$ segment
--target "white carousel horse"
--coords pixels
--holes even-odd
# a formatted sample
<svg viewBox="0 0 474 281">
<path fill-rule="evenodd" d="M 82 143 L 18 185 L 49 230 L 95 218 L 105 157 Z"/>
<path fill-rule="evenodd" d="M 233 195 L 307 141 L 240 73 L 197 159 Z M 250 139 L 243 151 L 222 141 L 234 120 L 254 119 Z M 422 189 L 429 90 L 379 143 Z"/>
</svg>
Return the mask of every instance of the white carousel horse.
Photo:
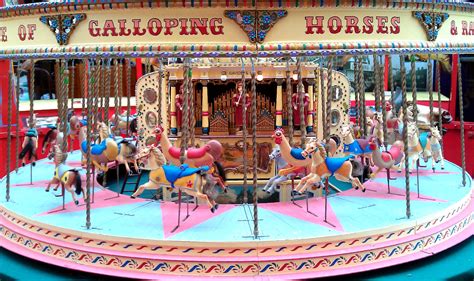
<svg viewBox="0 0 474 281">
<path fill-rule="evenodd" d="M 372 156 L 372 151 L 369 145 L 369 139 L 354 139 L 353 128 L 349 125 L 341 127 L 341 134 L 343 145 L 343 151 L 345 155 L 357 155 L 361 157 L 364 164 L 368 161 L 371 166 L 373 165 Z"/>
<path fill-rule="evenodd" d="M 305 176 L 305 169 L 300 167 L 293 167 L 286 162 L 283 158 L 281 154 L 280 146 L 276 144 L 269 156 L 270 160 L 274 160 L 276 167 L 277 171 L 277 175 L 273 176 L 267 183 L 263 188 L 263 190 L 270 194 L 274 193 L 278 185 L 296 176 Z"/>
<path fill-rule="evenodd" d="M 437 127 L 431 127 L 430 129 L 431 135 L 429 139 L 431 147 L 432 159 L 432 168 L 434 171 L 435 167 L 435 163 L 441 162 L 441 169 L 444 169 L 444 159 L 440 142 L 442 139 L 442 137 Z"/>
<path fill-rule="evenodd" d="M 79 202 L 75 195 L 83 194 L 84 200 L 87 198 L 86 193 L 85 187 L 82 185 L 82 181 L 80 171 L 66 165 L 67 153 L 65 153 L 60 149 L 59 145 L 55 145 L 54 150 L 50 153 L 50 157 L 54 158 L 55 168 L 53 179 L 49 182 L 45 191 L 49 192 L 51 185 L 55 185 L 53 190 L 56 191 L 61 183 L 64 189 L 70 192 L 74 202 L 78 206 Z"/>
<path fill-rule="evenodd" d="M 421 155 L 426 163 L 431 156 L 431 144 L 428 138 L 428 133 L 423 131 L 420 135 L 416 122 L 409 122 L 407 127 L 408 141 L 408 157 L 412 159 L 412 166 L 416 167 L 419 163 L 420 155 Z M 405 167 L 409 171 L 410 173 L 410 167 Z"/>
<path fill-rule="evenodd" d="M 205 166 L 196 168 L 191 168 L 187 163 L 180 166 L 169 165 L 165 165 L 166 159 L 161 151 L 156 147 L 152 145 L 145 148 L 137 154 L 137 159 L 145 164 L 146 168 L 151 170 L 149 176 L 149 181 L 139 187 L 131 196 L 132 199 L 136 198 L 146 189 L 157 189 L 162 185 L 169 185 L 173 188 L 176 188 L 191 196 L 200 198 L 205 200 L 213 213 L 217 210 L 218 204 L 206 193 L 210 192 L 216 183 L 208 173 L 209 167 Z"/>
</svg>

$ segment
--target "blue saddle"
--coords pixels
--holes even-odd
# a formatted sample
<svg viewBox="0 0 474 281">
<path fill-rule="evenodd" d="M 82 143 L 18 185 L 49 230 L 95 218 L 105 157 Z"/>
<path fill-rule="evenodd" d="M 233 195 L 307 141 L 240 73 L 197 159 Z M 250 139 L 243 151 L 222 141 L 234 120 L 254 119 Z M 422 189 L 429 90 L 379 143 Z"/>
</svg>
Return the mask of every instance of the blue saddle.
<svg viewBox="0 0 474 281">
<path fill-rule="evenodd" d="M 347 155 L 349 156 L 341 157 L 327 157 L 325 160 L 326 165 L 329 171 L 333 174 L 348 160 L 354 158 L 354 155 Z"/>
<path fill-rule="evenodd" d="M 101 155 L 106 148 L 106 141 L 108 140 L 104 140 L 99 144 L 91 144 L 91 154 L 94 155 Z M 83 141 L 81 144 L 81 148 L 84 153 L 88 152 L 87 151 L 87 141 Z"/>
<path fill-rule="evenodd" d="M 425 149 L 427 145 L 429 137 L 429 133 L 427 132 L 422 132 L 419 137 L 419 141 L 422 148 Z"/>
<path fill-rule="evenodd" d="M 175 188 L 174 184 L 178 179 L 192 175 L 198 173 L 202 171 L 206 172 L 209 170 L 209 166 L 204 166 L 196 168 L 191 168 L 188 164 L 184 164 L 179 167 L 174 165 L 164 165 L 162 166 L 165 176 L 167 180 L 171 185 L 171 187 Z"/>
<path fill-rule="evenodd" d="M 301 160 L 305 160 L 306 158 L 302 156 L 303 149 L 301 148 L 291 148 L 291 151 L 290 152 L 291 156 L 295 158 L 296 159 Z"/>
<path fill-rule="evenodd" d="M 34 129 L 28 129 L 28 130 L 25 135 L 28 137 L 38 137 L 38 133 L 36 129 L 32 128 Z"/>
<path fill-rule="evenodd" d="M 357 141 L 355 141 L 350 144 L 344 144 L 343 149 L 344 152 L 347 152 L 352 153 L 357 155 L 365 153 Z"/>
</svg>

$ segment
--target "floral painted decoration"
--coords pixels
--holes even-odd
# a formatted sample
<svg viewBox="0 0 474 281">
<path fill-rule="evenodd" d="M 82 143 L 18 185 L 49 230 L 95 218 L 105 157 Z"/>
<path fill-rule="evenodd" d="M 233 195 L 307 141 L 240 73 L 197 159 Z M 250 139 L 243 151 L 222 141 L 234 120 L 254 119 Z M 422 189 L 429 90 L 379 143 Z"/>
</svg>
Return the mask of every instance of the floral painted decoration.
<svg viewBox="0 0 474 281">
<path fill-rule="evenodd" d="M 444 22 L 449 18 L 449 14 L 447 13 L 443 13 L 427 12 L 415 11 L 417 12 L 413 12 L 414 17 L 418 19 L 423 26 L 428 37 L 429 42 L 430 41 L 436 41 L 437 35 L 438 37 L 439 30 Z"/>
<path fill-rule="evenodd" d="M 238 23 L 247 35 L 251 43 L 262 43 L 270 30 L 275 24 L 279 20 L 287 15 L 287 11 L 283 10 L 258 10 L 260 11 L 246 10 L 243 11 L 239 10 L 229 10 L 225 12 L 225 16 L 233 20 Z"/>
<path fill-rule="evenodd" d="M 49 16 L 41 16 L 40 19 L 41 22 L 49 26 L 50 30 L 54 33 L 57 41 L 59 45 L 67 45 L 71 34 L 77 25 L 86 18 L 86 14 L 83 13 L 79 14 L 72 14 L 62 15 L 64 14 Z"/>
</svg>

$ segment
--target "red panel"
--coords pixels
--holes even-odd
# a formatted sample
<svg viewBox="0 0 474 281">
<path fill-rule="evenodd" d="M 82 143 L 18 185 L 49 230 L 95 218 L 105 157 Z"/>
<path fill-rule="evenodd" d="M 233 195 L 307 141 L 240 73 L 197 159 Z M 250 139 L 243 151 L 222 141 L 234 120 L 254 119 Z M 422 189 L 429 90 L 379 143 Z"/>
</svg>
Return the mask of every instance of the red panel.
<svg viewBox="0 0 474 281">
<path fill-rule="evenodd" d="M 457 119 L 456 112 L 457 91 L 457 79 L 458 59 L 458 55 L 453 53 L 452 58 L 452 63 L 451 80 L 451 94 L 449 107 L 449 111 L 455 120 Z"/>
<path fill-rule="evenodd" d="M 443 126 L 448 129 L 447 134 L 443 136 L 444 155 L 446 159 L 460 166 L 461 166 L 461 158 L 460 123 L 456 121 Z M 470 175 L 474 175 L 474 161 L 470 161 L 470 159 L 474 159 L 474 149 L 467 149 L 474 146 L 474 122 L 465 123 L 465 136 L 466 158 L 466 170 Z"/>
</svg>

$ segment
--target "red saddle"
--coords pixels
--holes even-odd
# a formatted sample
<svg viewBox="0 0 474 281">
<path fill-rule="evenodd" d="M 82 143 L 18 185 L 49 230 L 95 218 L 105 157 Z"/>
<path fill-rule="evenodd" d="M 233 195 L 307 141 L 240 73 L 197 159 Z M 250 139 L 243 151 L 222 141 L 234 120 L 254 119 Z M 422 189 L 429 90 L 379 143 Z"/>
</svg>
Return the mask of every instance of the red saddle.
<svg viewBox="0 0 474 281">
<path fill-rule="evenodd" d="M 192 159 L 196 159 L 201 158 L 211 149 L 207 145 L 200 148 L 188 148 L 188 150 L 186 152 L 187 158 Z M 179 158 L 181 154 L 181 150 L 180 148 L 172 147 L 169 150 L 170 155 L 175 158 Z"/>
</svg>

